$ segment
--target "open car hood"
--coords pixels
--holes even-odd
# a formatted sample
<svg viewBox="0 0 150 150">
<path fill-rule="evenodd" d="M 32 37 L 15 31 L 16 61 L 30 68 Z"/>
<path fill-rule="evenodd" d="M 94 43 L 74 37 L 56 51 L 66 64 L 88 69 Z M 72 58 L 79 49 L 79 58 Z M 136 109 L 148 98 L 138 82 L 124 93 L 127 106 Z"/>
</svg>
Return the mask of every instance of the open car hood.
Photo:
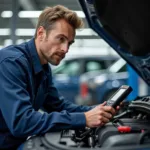
<svg viewBox="0 0 150 150">
<path fill-rule="evenodd" d="M 148 0 L 79 0 L 79 2 L 85 14 L 90 27 L 102 38 L 124 59 L 125 59 L 130 66 L 139 74 L 148 85 L 150 85 L 150 36 L 150 11 L 149 13 L 150 7 L 150 1 Z"/>
</svg>

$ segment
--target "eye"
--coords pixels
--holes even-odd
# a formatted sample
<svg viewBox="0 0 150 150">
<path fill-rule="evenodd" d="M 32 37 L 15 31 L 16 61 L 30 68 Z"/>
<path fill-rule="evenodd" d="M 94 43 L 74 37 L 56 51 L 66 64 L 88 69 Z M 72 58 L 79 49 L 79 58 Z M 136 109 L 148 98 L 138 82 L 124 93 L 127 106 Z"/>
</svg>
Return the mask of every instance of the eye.
<svg viewBox="0 0 150 150">
<path fill-rule="evenodd" d="M 59 41 L 62 43 L 63 43 L 67 40 L 63 37 L 59 37 Z"/>
</svg>

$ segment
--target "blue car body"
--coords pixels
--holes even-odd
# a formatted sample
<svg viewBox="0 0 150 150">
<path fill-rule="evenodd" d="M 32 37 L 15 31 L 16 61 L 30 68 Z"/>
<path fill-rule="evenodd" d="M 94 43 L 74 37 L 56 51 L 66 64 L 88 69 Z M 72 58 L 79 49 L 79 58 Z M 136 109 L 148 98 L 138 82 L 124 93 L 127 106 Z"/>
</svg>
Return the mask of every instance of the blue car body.
<svg viewBox="0 0 150 150">
<path fill-rule="evenodd" d="M 82 57 L 75 57 L 66 59 L 63 64 L 62 64 L 58 67 L 54 69 L 53 70 L 53 75 L 54 83 L 57 88 L 59 91 L 60 95 L 61 95 L 70 101 L 75 102 L 75 99 L 79 92 L 79 81 L 80 77 L 83 73 L 96 70 L 98 71 L 103 70 L 109 67 L 110 65 L 111 64 L 117 60 L 118 60 L 118 56 L 86 56 Z"/>
<path fill-rule="evenodd" d="M 127 84 L 128 78 L 128 74 L 126 66 L 127 66 L 125 61 L 122 59 L 120 59 L 118 60 L 108 68 L 105 70 L 101 71 L 84 73 L 80 78 L 80 91 L 78 96 L 75 102 L 81 105 L 89 105 L 98 104 L 103 102 L 107 100 L 121 85 Z M 87 88 L 85 91 L 84 88 Z M 86 92 L 83 92 L 84 91 Z"/>
</svg>

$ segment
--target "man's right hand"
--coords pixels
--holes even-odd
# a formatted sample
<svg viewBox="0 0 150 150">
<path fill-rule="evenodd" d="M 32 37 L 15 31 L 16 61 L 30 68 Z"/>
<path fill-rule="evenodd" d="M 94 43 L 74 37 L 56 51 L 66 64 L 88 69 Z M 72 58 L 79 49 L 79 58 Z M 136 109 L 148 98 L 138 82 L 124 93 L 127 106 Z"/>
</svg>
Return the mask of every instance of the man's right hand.
<svg viewBox="0 0 150 150">
<path fill-rule="evenodd" d="M 96 107 L 89 111 L 84 113 L 86 118 L 86 126 L 91 128 L 96 127 L 98 127 L 104 125 L 104 124 L 109 122 L 111 118 L 115 115 L 116 112 L 114 108 L 110 106 L 105 106 L 106 102 L 103 102 L 105 103 L 96 106 Z"/>
</svg>

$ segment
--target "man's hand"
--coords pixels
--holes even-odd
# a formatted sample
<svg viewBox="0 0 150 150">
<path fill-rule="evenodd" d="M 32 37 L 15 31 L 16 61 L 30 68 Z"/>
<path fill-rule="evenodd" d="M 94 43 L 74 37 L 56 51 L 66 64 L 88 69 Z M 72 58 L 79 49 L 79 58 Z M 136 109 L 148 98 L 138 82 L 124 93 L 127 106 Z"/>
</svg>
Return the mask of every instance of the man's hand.
<svg viewBox="0 0 150 150">
<path fill-rule="evenodd" d="M 104 103 L 97 106 L 91 110 L 87 112 L 84 113 L 86 118 L 86 126 L 91 128 L 96 127 L 98 127 L 104 125 L 106 123 L 108 123 L 113 116 L 113 114 L 114 116 L 116 112 L 115 109 L 110 106 L 105 106 L 106 102 L 104 102 Z"/>
</svg>

